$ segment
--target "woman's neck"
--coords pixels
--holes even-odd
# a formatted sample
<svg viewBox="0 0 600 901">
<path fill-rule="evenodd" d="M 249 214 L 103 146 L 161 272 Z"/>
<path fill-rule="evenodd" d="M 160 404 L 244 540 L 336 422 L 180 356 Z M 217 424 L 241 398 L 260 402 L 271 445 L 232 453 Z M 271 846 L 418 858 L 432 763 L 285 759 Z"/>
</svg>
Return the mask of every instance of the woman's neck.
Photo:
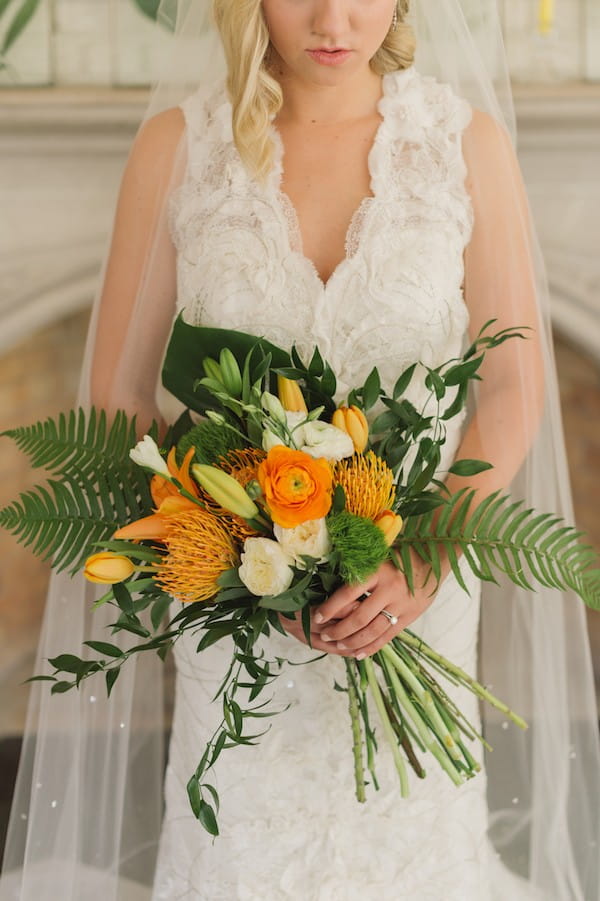
<svg viewBox="0 0 600 901">
<path fill-rule="evenodd" d="M 373 114 L 382 95 L 382 78 L 369 68 L 366 72 L 356 73 L 337 85 L 321 85 L 300 80 L 293 75 L 278 71 L 273 73 L 281 85 L 283 96 L 283 105 L 277 117 L 278 122 L 297 125 L 312 124 L 329 124 L 368 117 Z"/>
</svg>

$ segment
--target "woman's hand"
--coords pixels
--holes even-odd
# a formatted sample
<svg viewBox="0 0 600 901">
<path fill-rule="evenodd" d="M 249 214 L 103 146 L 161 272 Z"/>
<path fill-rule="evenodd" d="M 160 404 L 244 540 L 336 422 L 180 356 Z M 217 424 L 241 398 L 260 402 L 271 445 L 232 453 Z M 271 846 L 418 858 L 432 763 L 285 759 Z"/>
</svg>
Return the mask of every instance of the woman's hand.
<svg viewBox="0 0 600 901">
<path fill-rule="evenodd" d="M 321 633 L 329 624 L 328 622 L 318 623 L 315 620 L 316 611 L 320 608 L 313 607 L 311 610 L 311 645 L 314 650 L 323 651 L 341 656 L 351 657 L 355 656 L 353 651 L 340 649 L 328 642 L 324 641 L 321 637 Z M 279 619 L 286 631 L 302 643 L 307 644 L 300 616 L 298 614 L 294 619 L 290 619 L 279 613 Z M 349 613 L 361 606 L 359 602 L 355 602 L 350 605 L 346 605 L 346 610 Z"/>
<path fill-rule="evenodd" d="M 313 648 L 342 656 L 348 656 L 362 659 L 375 653 L 415 620 L 430 606 L 435 597 L 435 584 L 428 565 L 412 554 L 414 594 L 410 593 L 404 574 L 390 561 L 384 562 L 366 583 L 352 586 L 346 585 L 334 592 L 325 602 L 311 610 L 311 640 Z M 300 619 L 292 620 L 280 617 L 285 629 L 301 641 L 306 643 Z M 382 609 L 399 619 L 394 625 L 382 613 Z M 446 574 L 449 568 L 444 560 L 442 576 Z M 366 599 L 359 601 L 366 593 Z"/>
</svg>

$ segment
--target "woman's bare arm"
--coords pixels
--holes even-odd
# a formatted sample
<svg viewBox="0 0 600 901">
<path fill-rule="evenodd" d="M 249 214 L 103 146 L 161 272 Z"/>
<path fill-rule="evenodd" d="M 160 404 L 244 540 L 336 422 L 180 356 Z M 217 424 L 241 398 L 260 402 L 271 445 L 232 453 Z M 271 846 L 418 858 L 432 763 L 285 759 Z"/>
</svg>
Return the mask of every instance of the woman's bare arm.
<svg viewBox="0 0 600 901">
<path fill-rule="evenodd" d="M 158 369 L 175 310 L 176 286 L 175 250 L 169 235 L 166 214 L 166 199 L 182 171 L 183 155 L 180 149 L 184 130 L 183 114 L 179 108 L 171 108 L 151 118 L 140 130 L 132 147 L 122 180 L 116 211 L 111 244 L 105 272 L 94 339 L 90 378 L 90 402 L 107 410 L 110 418 L 118 408 L 137 415 L 140 435 L 154 418 L 159 418 L 154 396 Z"/>
</svg>

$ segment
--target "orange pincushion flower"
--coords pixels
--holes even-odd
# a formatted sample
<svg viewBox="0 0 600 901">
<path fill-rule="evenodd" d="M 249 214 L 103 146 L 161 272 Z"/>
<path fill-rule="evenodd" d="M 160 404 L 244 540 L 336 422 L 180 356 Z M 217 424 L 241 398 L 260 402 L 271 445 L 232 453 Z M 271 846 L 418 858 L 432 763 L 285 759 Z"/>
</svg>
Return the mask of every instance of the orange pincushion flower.
<svg viewBox="0 0 600 901">
<path fill-rule="evenodd" d="M 231 450 L 225 456 L 221 456 L 215 465 L 234 478 L 245 488 L 251 481 L 257 479 L 257 472 L 259 464 L 265 459 L 266 454 L 263 450 L 251 448 Z M 203 489 L 199 488 L 202 501 L 208 509 L 221 519 L 226 521 L 227 525 L 235 539 L 242 543 L 246 538 L 261 534 L 251 527 L 246 520 L 227 511 L 223 508 Z"/>
<path fill-rule="evenodd" d="M 364 454 L 356 454 L 335 464 L 333 475 L 334 483 L 342 485 L 346 496 L 346 509 L 353 514 L 374 520 L 378 515 L 392 506 L 395 499 L 394 477 L 392 471 L 385 462 L 371 450 Z"/>
<path fill-rule="evenodd" d="M 239 563 L 238 554 L 233 540 L 226 528 L 208 511 L 198 508 L 169 518 L 166 529 L 167 534 L 164 540 L 167 545 L 168 553 L 158 566 L 156 580 L 169 594 L 183 602 L 208 601 L 218 590 L 217 580 L 221 574 Z"/>
<path fill-rule="evenodd" d="M 316 459 L 301 451 L 293 450 L 282 445 L 277 445 L 270 450 L 266 459 L 259 466 L 257 476 L 273 521 L 285 528 L 292 528 L 307 521 L 324 517 L 329 512 L 332 501 L 332 473 L 329 463 L 323 458 Z"/>
</svg>

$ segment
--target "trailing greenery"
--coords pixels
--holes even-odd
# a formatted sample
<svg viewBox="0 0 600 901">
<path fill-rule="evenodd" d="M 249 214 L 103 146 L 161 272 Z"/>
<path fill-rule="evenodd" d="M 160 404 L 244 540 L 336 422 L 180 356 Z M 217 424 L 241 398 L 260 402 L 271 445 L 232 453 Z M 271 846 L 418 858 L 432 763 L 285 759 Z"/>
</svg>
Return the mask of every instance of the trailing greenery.
<svg viewBox="0 0 600 901">
<path fill-rule="evenodd" d="M 436 520 L 436 511 L 408 519 L 403 532 L 396 540 L 395 545 L 400 552 L 401 564 L 411 588 L 414 584 L 410 548 L 430 564 L 435 579 L 439 581 L 441 574 L 441 551 L 446 551 L 455 577 L 464 590 L 468 590 L 460 568 L 458 552 L 462 553 L 471 570 L 483 581 L 496 582 L 496 574 L 502 573 L 523 589 L 534 590 L 535 581 L 550 588 L 574 590 L 592 609 L 600 609 L 600 569 L 592 567 L 598 556 L 592 547 L 580 542 L 583 533 L 565 524 L 561 518 L 549 513 L 539 513 L 532 509 L 523 509 L 523 501 L 515 501 L 498 491 L 488 496 L 471 511 L 476 491 L 463 488 L 448 499 Z"/>
</svg>

